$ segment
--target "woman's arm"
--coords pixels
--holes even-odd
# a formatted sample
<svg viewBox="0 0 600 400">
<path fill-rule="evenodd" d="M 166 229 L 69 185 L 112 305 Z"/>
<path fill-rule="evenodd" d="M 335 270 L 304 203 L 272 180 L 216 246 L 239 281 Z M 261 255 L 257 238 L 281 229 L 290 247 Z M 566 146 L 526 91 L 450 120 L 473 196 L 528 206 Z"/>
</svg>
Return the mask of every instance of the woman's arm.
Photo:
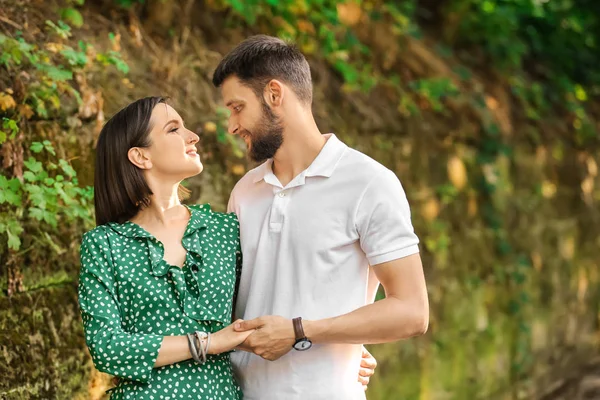
<svg viewBox="0 0 600 400">
<path fill-rule="evenodd" d="M 189 350 L 188 340 L 186 336 L 167 336 L 163 338 L 158 357 L 153 367 L 160 367 L 189 359 L 192 357 Z M 210 346 L 208 350 L 208 354 L 218 354 L 232 350 L 246 339 L 253 331 L 240 333 L 233 331 L 233 325 L 231 325 L 211 335 L 211 339 Z"/>
<path fill-rule="evenodd" d="M 81 247 L 81 267 L 78 291 L 86 342 L 96 368 L 101 371 L 120 377 L 145 383 L 150 378 L 152 369 L 186 360 L 191 358 L 187 336 L 167 336 L 144 333 L 128 333 L 123 330 L 115 292 L 116 285 L 112 277 L 110 259 L 105 255 L 109 244 L 103 239 L 104 234 L 86 234 Z M 250 334 L 234 332 L 232 327 L 228 327 L 212 335 L 209 354 L 218 354 L 232 349 L 243 341 Z"/>
<path fill-rule="evenodd" d="M 115 376 L 146 383 L 150 378 L 152 369 L 157 359 L 163 339 L 162 335 L 139 333 L 128 333 L 122 329 L 120 313 L 115 290 L 116 284 L 113 279 L 112 264 L 109 251 L 110 246 L 103 230 L 96 229 L 85 235 L 80 249 L 81 267 L 79 279 L 78 295 L 84 330 L 86 343 L 97 369 Z"/>
</svg>

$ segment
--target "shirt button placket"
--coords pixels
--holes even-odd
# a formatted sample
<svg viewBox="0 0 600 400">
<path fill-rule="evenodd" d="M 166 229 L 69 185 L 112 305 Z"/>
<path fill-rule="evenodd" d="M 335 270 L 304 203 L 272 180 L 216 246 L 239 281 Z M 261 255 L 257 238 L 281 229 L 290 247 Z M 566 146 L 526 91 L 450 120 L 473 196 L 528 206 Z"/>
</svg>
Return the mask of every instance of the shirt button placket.
<svg viewBox="0 0 600 400">
<path fill-rule="evenodd" d="M 281 232 L 282 226 L 284 215 L 284 211 L 286 204 L 287 200 L 286 198 L 288 194 L 286 190 L 282 190 L 275 194 L 275 195 L 271 211 L 270 226 L 270 231 L 275 232 Z"/>
</svg>

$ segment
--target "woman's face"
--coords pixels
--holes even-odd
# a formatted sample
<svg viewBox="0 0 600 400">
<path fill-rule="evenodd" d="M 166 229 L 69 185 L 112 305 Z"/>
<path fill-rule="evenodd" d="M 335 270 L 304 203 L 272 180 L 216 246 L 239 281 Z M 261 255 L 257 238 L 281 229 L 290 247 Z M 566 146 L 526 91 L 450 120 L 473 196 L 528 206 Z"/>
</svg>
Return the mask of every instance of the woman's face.
<svg viewBox="0 0 600 400">
<path fill-rule="evenodd" d="M 185 128 L 181 117 L 172 107 L 164 103 L 160 103 L 154 107 L 150 121 L 151 130 L 149 134 L 150 146 L 146 148 L 139 148 L 139 153 L 134 153 L 133 157 L 138 161 L 133 163 L 139 166 L 140 160 L 143 168 L 146 172 L 160 179 L 166 179 L 170 181 L 179 181 L 201 173 L 203 168 L 196 146 L 200 138 L 195 133 Z"/>
</svg>

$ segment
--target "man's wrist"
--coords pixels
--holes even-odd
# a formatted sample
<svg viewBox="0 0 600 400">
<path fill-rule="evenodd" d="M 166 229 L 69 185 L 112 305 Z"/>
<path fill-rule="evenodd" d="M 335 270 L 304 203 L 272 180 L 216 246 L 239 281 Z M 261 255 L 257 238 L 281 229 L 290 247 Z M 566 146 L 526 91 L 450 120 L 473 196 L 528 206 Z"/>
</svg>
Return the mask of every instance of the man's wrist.
<svg viewBox="0 0 600 400">
<path fill-rule="evenodd" d="M 302 320 L 302 323 L 304 331 L 305 336 L 314 343 L 317 337 L 318 323 L 320 321 Z"/>
</svg>

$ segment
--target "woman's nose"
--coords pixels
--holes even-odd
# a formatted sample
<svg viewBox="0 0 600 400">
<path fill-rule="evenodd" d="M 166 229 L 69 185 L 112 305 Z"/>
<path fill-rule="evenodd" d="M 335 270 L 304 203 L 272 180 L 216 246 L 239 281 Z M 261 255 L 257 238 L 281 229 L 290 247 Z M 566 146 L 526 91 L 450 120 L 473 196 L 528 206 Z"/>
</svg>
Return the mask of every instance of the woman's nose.
<svg viewBox="0 0 600 400">
<path fill-rule="evenodd" d="M 193 131 L 187 130 L 189 135 L 188 140 L 188 141 L 191 145 L 192 143 L 194 144 L 198 142 L 199 140 L 199 136 L 195 133 Z"/>
</svg>

